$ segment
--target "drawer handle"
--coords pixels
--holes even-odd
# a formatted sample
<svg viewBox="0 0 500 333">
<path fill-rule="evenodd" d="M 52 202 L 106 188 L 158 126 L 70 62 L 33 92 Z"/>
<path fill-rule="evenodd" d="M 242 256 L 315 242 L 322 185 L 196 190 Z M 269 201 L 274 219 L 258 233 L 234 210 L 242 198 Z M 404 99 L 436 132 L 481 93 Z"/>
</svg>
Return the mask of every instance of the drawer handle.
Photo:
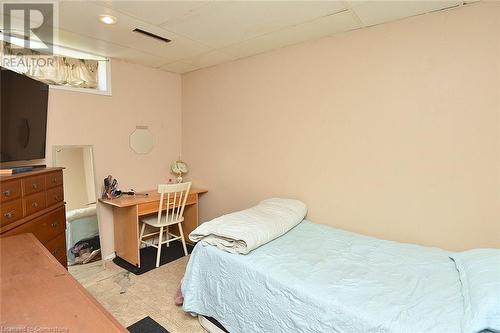
<svg viewBox="0 0 500 333">
<path fill-rule="evenodd" d="M 59 195 L 54 195 L 54 199 L 55 201 L 59 201 Z"/>
<path fill-rule="evenodd" d="M 33 183 L 32 186 L 33 189 L 37 189 L 38 187 L 39 186 L 35 183 Z"/>
<path fill-rule="evenodd" d="M 57 178 L 53 178 L 52 181 L 52 183 L 55 183 L 53 184 L 57 183 Z"/>
<path fill-rule="evenodd" d="M 54 222 L 50 224 L 52 225 L 51 226 L 54 228 L 56 228 L 59 224 L 59 222 Z"/>
<path fill-rule="evenodd" d="M 4 196 L 9 197 L 11 196 L 11 191 L 10 190 L 6 190 L 3 192 Z"/>
<path fill-rule="evenodd" d="M 38 206 L 38 201 L 37 203 L 36 201 L 32 203 L 32 207 L 35 208 L 39 207 Z"/>
<path fill-rule="evenodd" d="M 58 249 L 54 249 L 56 250 L 51 251 L 51 253 L 54 257 L 58 252 Z"/>
<path fill-rule="evenodd" d="M 8 212 L 4 214 L 4 218 L 5 217 L 8 219 L 12 219 L 10 218 L 14 217 L 14 212 L 10 211 L 12 212 Z"/>
</svg>

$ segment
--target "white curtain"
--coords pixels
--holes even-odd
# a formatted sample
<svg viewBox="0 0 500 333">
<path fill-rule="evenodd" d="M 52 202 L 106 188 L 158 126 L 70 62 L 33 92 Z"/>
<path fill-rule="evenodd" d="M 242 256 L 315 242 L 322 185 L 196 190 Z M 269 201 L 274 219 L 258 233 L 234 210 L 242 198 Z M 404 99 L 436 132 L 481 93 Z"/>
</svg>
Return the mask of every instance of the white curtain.
<svg viewBox="0 0 500 333">
<path fill-rule="evenodd" d="M 8 43 L 4 42 L 2 45 L 0 55 L 1 66 L 49 84 L 56 85 L 64 85 L 82 88 L 98 88 L 98 61 L 94 60 L 78 59 L 53 55 L 44 55 L 28 49 L 13 47 Z"/>
</svg>

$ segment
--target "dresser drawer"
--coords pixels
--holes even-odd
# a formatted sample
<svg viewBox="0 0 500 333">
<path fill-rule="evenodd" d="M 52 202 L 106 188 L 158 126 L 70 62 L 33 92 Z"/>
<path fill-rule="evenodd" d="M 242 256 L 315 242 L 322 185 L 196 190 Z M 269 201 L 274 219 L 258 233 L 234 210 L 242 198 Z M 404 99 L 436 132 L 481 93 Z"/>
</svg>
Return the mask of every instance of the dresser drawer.
<svg viewBox="0 0 500 333">
<path fill-rule="evenodd" d="M 30 194 L 39 192 L 44 190 L 45 188 L 45 175 L 42 175 L 38 176 L 28 177 L 22 180 L 23 186 L 23 193 L 25 196 Z"/>
<path fill-rule="evenodd" d="M 17 199 L 17 200 L 6 202 L 1 204 L 0 208 L 1 216 L 1 221 L 0 225 L 3 226 L 18 220 L 23 217 L 23 204 L 21 199 Z"/>
<path fill-rule="evenodd" d="M 0 184 L 1 196 L 1 201 L 2 203 L 6 201 L 15 199 L 21 197 L 21 180 L 12 180 L 14 181 L 9 181 L 3 182 Z"/>
<path fill-rule="evenodd" d="M 63 256 L 59 258 L 56 258 L 62 266 L 66 269 L 67 269 L 68 262 L 67 257 L 66 255 Z"/>
<path fill-rule="evenodd" d="M 66 248 L 65 237 L 65 233 L 61 233 L 53 239 L 49 241 L 45 244 L 44 245 L 55 258 L 59 260 L 63 257 L 66 257 Z"/>
<path fill-rule="evenodd" d="M 23 199 L 25 210 L 25 216 L 27 216 L 44 209 L 46 208 L 46 194 L 45 192 L 41 192 L 39 193 L 34 194 L 24 197 Z"/>
<path fill-rule="evenodd" d="M 33 233 L 37 239 L 38 238 L 41 243 L 45 244 L 50 240 L 54 238 L 65 231 L 65 212 L 64 207 L 61 207 L 40 217 L 19 226 L 2 234 L 2 238 L 3 237 L 25 233 Z"/>
<path fill-rule="evenodd" d="M 59 187 L 55 187 L 47 190 L 46 193 L 46 201 L 47 207 L 51 206 L 52 205 L 63 201 L 64 199 L 64 193 L 63 188 L 64 187 L 60 186 Z"/>
<path fill-rule="evenodd" d="M 56 172 L 50 173 L 46 175 L 45 176 L 45 180 L 46 188 L 50 188 L 60 186 L 63 184 L 63 175 L 62 171 L 58 171 Z"/>
</svg>

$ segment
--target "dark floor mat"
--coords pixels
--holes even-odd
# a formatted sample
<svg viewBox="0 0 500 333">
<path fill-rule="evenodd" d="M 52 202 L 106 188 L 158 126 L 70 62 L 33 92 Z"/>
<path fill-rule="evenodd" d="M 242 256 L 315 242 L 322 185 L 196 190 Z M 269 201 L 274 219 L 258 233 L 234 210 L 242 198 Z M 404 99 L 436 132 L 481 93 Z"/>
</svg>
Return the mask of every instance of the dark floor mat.
<svg viewBox="0 0 500 333">
<path fill-rule="evenodd" d="M 139 268 L 129 263 L 123 259 L 119 257 L 115 257 L 113 260 L 114 263 L 123 268 L 137 275 L 140 275 L 149 271 L 156 268 L 156 264 L 157 248 L 150 246 L 145 248 L 140 249 L 140 257 L 141 267 Z M 169 244 L 171 246 L 167 247 L 166 243 L 162 245 L 161 255 L 160 260 L 160 266 L 165 264 L 176 260 L 183 257 L 184 253 L 181 241 L 174 241 Z M 194 247 L 188 244 L 187 245 L 188 253 L 191 253 Z"/>
<path fill-rule="evenodd" d="M 126 328 L 132 333 L 169 333 L 169 331 L 167 330 L 150 317 L 148 316 L 133 324 Z"/>
</svg>

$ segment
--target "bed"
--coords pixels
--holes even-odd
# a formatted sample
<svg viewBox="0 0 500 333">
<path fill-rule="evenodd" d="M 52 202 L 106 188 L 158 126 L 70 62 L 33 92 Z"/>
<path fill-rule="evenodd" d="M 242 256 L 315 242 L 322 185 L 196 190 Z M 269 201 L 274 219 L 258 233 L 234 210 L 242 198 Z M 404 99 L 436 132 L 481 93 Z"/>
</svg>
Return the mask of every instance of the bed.
<svg viewBox="0 0 500 333">
<path fill-rule="evenodd" d="M 245 255 L 225 252 L 215 247 L 198 243 L 195 247 L 188 264 L 182 287 L 184 298 L 183 310 L 187 312 L 214 318 L 230 332 L 426 332 L 452 333 L 474 331 L 470 328 L 464 328 L 464 321 L 467 305 L 462 290 L 463 286 L 456 262 L 449 257 L 454 253 L 440 249 L 377 239 L 317 224 L 304 220 L 285 234 Z M 494 274 L 499 273 L 494 267 Z"/>
<path fill-rule="evenodd" d="M 66 248 L 69 266 L 75 263 L 75 256 L 71 251 L 72 248 L 78 241 L 95 236 L 99 234 L 96 206 L 97 205 L 93 204 L 87 207 L 71 210 L 66 212 Z"/>
</svg>

